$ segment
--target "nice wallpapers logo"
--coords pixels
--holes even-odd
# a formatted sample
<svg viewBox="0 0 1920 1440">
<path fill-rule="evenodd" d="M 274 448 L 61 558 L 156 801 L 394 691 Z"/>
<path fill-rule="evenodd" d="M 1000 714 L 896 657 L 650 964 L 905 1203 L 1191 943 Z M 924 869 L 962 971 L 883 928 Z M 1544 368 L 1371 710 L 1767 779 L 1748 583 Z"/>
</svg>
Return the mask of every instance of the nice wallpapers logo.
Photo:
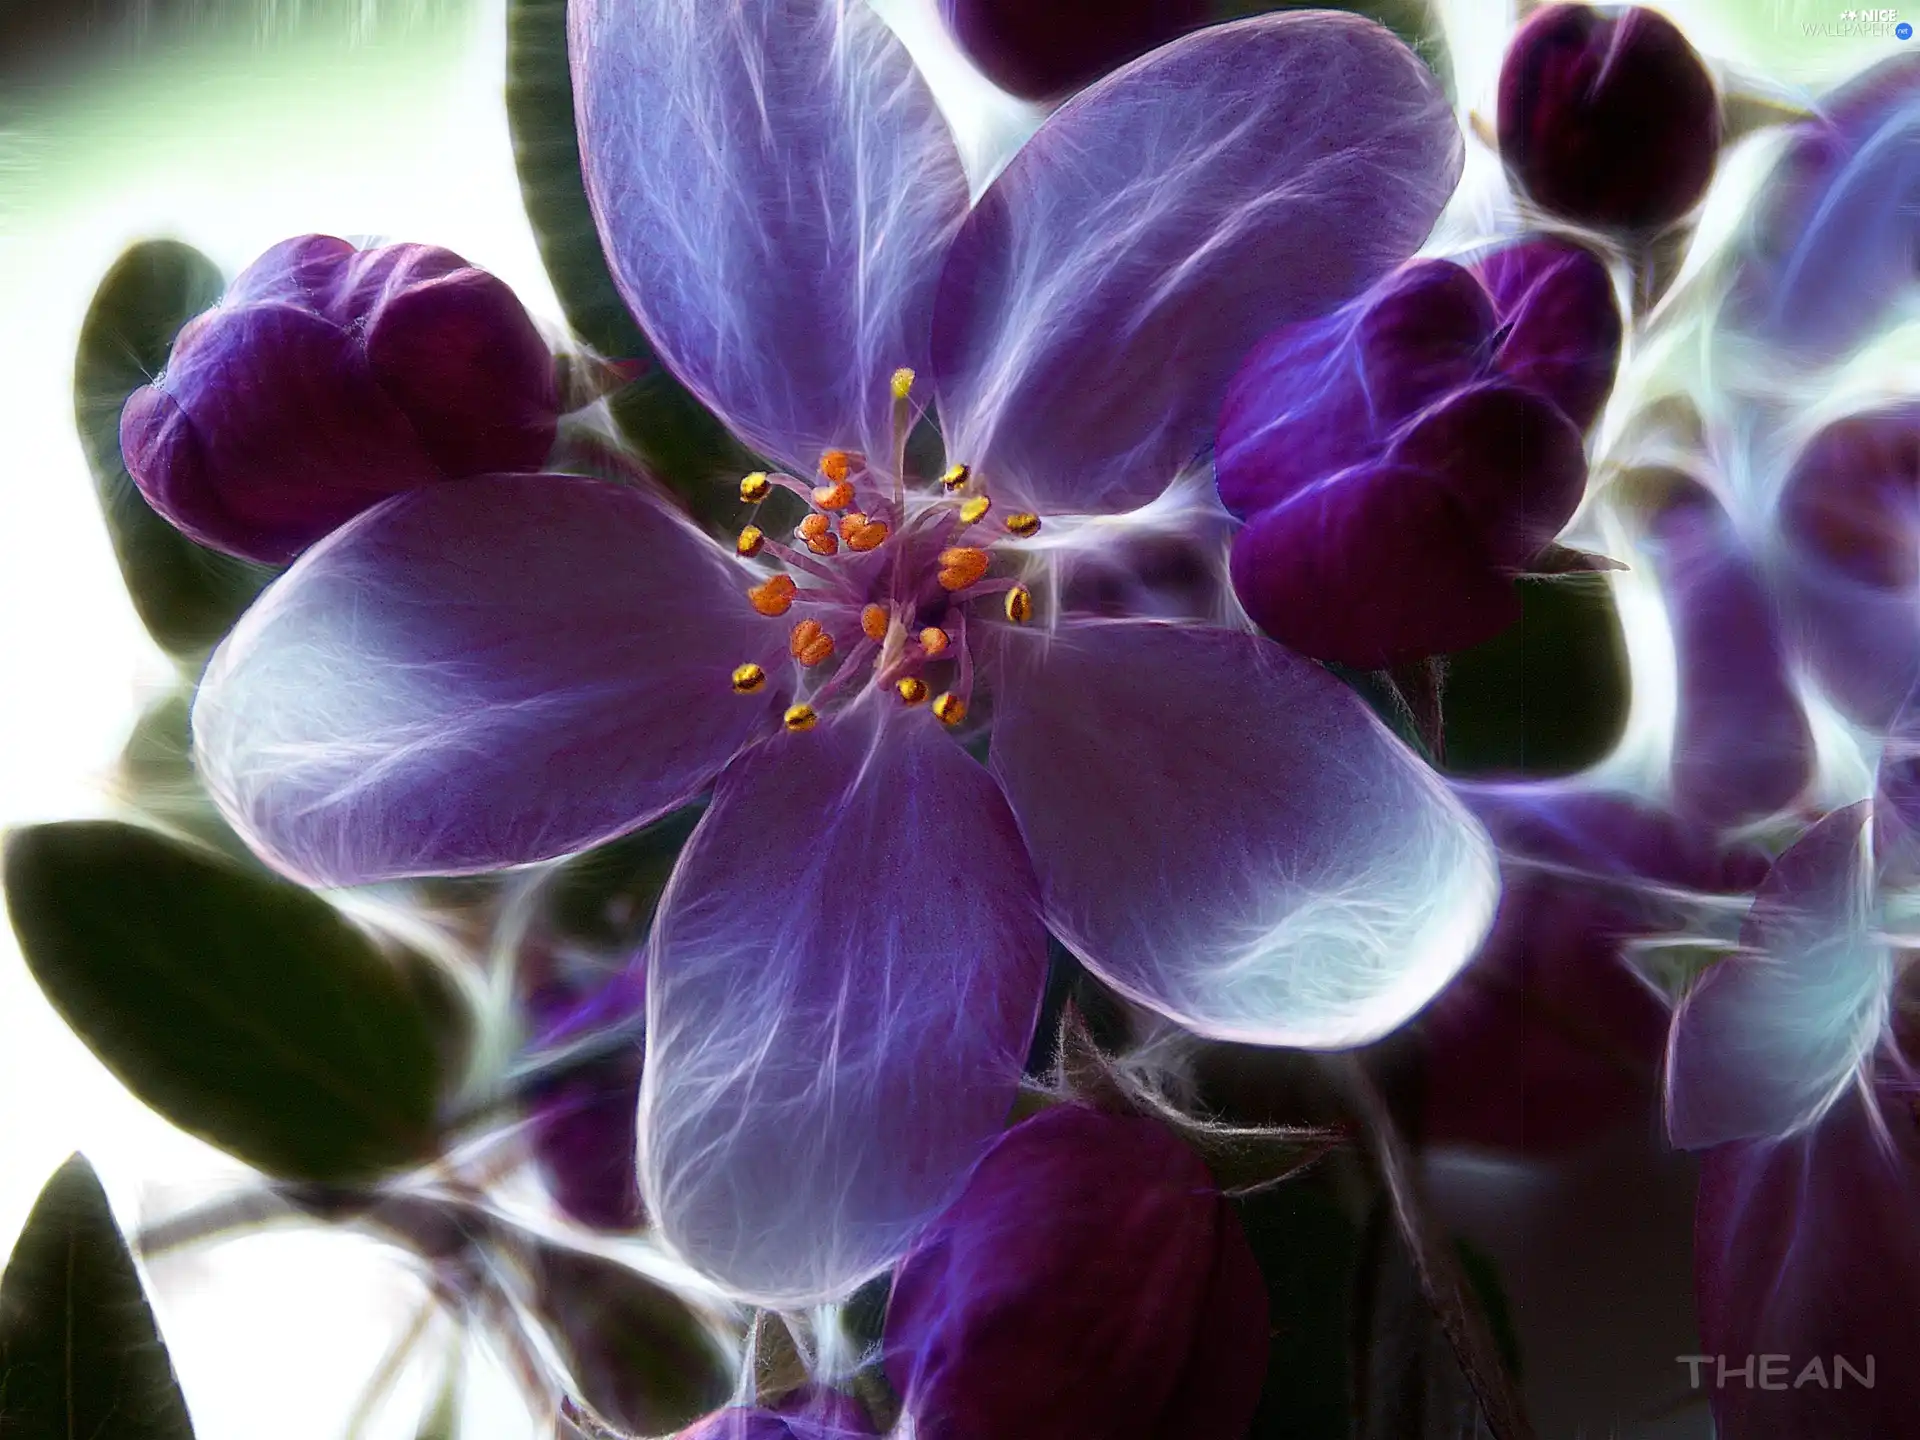
<svg viewBox="0 0 1920 1440">
<path fill-rule="evenodd" d="M 1811 1386 L 1823 1389 L 1843 1389 L 1852 1384 L 1869 1390 L 1875 1386 L 1875 1356 L 1864 1356 L 1864 1370 L 1848 1357 L 1837 1355 L 1830 1357 L 1815 1356 L 1798 1365 L 1794 1357 L 1782 1353 L 1744 1356 L 1686 1355 L 1676 1357 L 1676 1362 L 1688 1367 L 1690 1388 L 1699 1390 L 1710 1381 L 1716 1390 L 1730 1387 L 1780 1391 Z"/>
<path fill-rule="evenodd" d="M 1897 11 L 1890 9 L 1847 9 L 1839 12 L 1838 19 L 1805 23 L 1802 28 L 1806 36 L 1825 38 L 1890 38 L 1907 41 L 1913 34 L 1913 25 L 1899 18 Z"/>
</svg>

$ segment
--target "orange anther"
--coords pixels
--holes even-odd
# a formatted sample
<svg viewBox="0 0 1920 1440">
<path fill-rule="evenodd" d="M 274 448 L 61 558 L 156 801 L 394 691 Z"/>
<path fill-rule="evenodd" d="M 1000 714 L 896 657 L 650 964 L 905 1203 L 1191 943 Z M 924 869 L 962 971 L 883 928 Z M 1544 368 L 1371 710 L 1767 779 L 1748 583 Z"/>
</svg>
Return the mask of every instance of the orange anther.
<svg viewBox="0 0 1920 1440">
<path fill-rule="evenodd" d="M 804 517 L 798 528 L 798 534 L 814 554 L 825 556 L 830 556 L 838 552 L 838 539 L 830 530 L 828 516 L 816 512 Z"/>
<path fill-rule="evenodd" d="M 903 703 L 910 706 L 922 703 L 927 697 L 928 689 L 923 680 L 909 675 L 896 682 L 896 691 Z"/>
<path fill-rule="evenodd" d="M 855 497 L 854 486 L 847 480 L 838 480 L 831 484 L 813 488 L 812 495 L 814 503 L 823 510 L 832 511 L 841 511 L 851 505 Z"/>
<path fill-rule="evenodd" d="M 975 547 L 954 547 L 942 551 L 938 557 L 939 569 L 937 578 L 942 587 L 949 591 L 959 591 L 977 582 L 989 568 L 989 557 L 986 551 Z"/>
<path fill-rule="evenodd" d="M 872 519 L 855 511 L 842 519 L 840 532 L 850 549 L 859 552 L 871 551 L 884 542 L 890 533 L 890 528 L 886 522 Z"/>
<path fill-rule="evenodd" d="M 807 619 L 798 622 L 791 632 L 789 646 L 790 652 L 802 665 L 811 667 L 822 663 L 834 653 L 834 643 L 832 638 L 816 620 Z"/>
<path fill-rule="evenodd" d="M 884 639 L 889 625 L 889 611 L 886 607 L 877 603 L 865 605 L 861 613 L 861 625 L 863 633 L 868 639 L 878 642 Z"/>
<path fill-rule="evenodd" d="M 757 612 L 770 618 L 784 615 L 791 607 L 798 587 L 789 575 L 777 574 L 748 591 L 748 598 Z"/>
<path fill-rule="evenodd" d="M 748 525 L 741 530 L 736 542 L 736 553 L 743 557 L 750 558 L 758 555 L 764 546 L 765 540 L 764 532 L 758 526 Z"/>
<path fill-rule="evenodd" d="M 958 725 L 964 720 L 967 713 L 967 706 L 964 700 L 950 692 L 944 692 L 933 701 L 933 711 L 942 722 L 950 726 Z"/>
<path fill-rule="evenodd" d="M 918 638 L 923 651 L 930 657 L 936 657 L 945 652 L 950 643 L 950 638 L 944 630 L 935 626 L 928 626 L 921 631 Z"/>
<path fill-rule="evenodd" d="M 846 481 L 851 469 L 852 457 L 845 450 L 831 449 L 822 454 L 819 466 L 821 474 L 830 482 L 837 484 Z"/>
<path fill-rule="evenodd" d="M 1017 512 L 1006 517 L 1004 523 L 1006 530 L 1017 538 L 1028 538 L 1037 533 L 1041 527 L 1040 517 L 1032 512 Z"/>
</svg>

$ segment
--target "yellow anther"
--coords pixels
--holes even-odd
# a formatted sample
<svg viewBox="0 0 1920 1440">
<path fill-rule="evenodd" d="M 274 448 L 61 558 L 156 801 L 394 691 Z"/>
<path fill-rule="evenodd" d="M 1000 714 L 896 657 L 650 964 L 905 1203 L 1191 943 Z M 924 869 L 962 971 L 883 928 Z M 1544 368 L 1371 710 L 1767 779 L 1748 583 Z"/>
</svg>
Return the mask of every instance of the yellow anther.
<svg viewBox="0 0 1920 1440">
<path fill-rule="evenodd" d="M 895 400 L 907 399 L 916 378 L 914 370 L 903 367 L 893 371 L 890 381 L 891 394 Z"/>
<path fill-rule="evenodd" d="M 916 677 L 908 676 L 896 682 L 895 688 L 901 700 L 907 705 L 911 706 L 920 704 L 927 698 L 928 688 L 922 680 Z"/>
<path fill-rule="evenodd" d="M 823 453 L 819 463 L 820 472 L 831 484 L 839 484 L 847 479 L 851 470 L 852 456 L 844 450 L 832 449 Z"/>
<path fill-rule="evenodd" d="M 933 702 L 933 713 L 944 723 L 950 726 L 958 725 L 964 720 L 967 712 L 966 702 L 950 692 L 942 692 Z"/>
<path fill-rule="evenodd" d="M 766 536 L 758 526 L 748 525 L 741 530 L 736 542 L 737 554 L 745 558 L 750 558 L 759 554 L 763 548 Z"/>
<path fill-rule="evenodd" d="M 936 626 L 928 626 L 921 630 L 918 638 L 924 653 L 930 657 L 937 657 L 946 651 L 950 643 L 950 638 L 944 630 Z"/>
<path fill-rule="evenodd" d="M 789 647 L 791 655 L 805 666 L 815 666 L 830 658 L 834 652 L 834 643 L 832 637 L 816 620 L 806 619 L 797 623 L 791 632 Z"/>
<path fill-rule="evenodd" d="M 1007 516 L 1003 522 L 1007 531 L 1018 538 L 1028 538 L 1037 533 L 1041 527 L 1040 516 L 1030 512 L 1016 512 Z"/>
<path fill-rule="evenodd" d="M 1025 624 L 1031 619 L 1033 612 L 1033 603 L 1030 590 L 1025 585 L 1017 585 L 1006 593 L 1004 609 L 1008 619 L 1016 623 Z"/>
<path fill-rule="evenodd" d="M 983 494 L 969 499 L 963 503 L 959 512 L 961 521 L 966 525 L 972 525 L 983 519 L 991 507 L 991 500 Z"/>
<path fill-rule="evenodd" d="M 765 499 L 771 490 L 771 483 L 766 472 L 752 472 L 741 479 L 739 487 L 740 498 L 743 503 L 757 503 Z"/>
<path fill-rule="evenodd" d="M 854 487 L 849 481 L 842 479 L 825 486 L 815 487 L 812 492 L 813 501 L 820 509 L 830 511 L 842 511 L 852 504 L 855 497 Z"/>
<path fill-rule="evenodd" d="M 861 627 L 864 635 L 869 639 L 877 642 L 884 639 L 889 625 L 889 612 L 887 607 L 877 603 L 872 603 L 865 606 L 861 613 Z"/>
<path fill-rule="evenodd" d="M 971 475 L 970 468 L 963 464 L 954 464 L 943 474 L 941 483 L 949 491 L 958 490 L 967 484 Z"/>
<path fill-rule="evenodd" d="M 884 542 L 890 533 L 890 527 L 883 521 L 874 520 L 863 514 L 854 511 L 842 519 L 840 532 L 850 549 L 859 552 L 871 551 Z"/>
<path fill-rule="evenodd" d="M 990 561 L 986 551 L 975 547 L 954 547 L 942 551 L 938 558 L 939 568 L 937 578 L 942 587 L 949 591 L 963 590 L 978 581 L 987 571 Z"/>
<path fill-rule="evenodd" d="M 753 663 L 745 663 L 736 668 L 732 673 L 732 687 L 735 692 L 741 694 L 750 694 L 760 689 L 765 683 L 766 675 L 762 667 Z"/>
<path fill-rule="evenodd" d="M 797 585 L 789 575 L 779 574 L 748 590 L 749 601 L 759 614 L 772 618 L 782 616 L 790 609 L 797 591 Z"/>
<path fill-rule="evenodd" d="M 817 723 L 818 715 L 809 704 L 799 703 L 788 708 L 783 717 L 783 722 L 787 730 L 797 732 L 809 730 Z"/>
<path fill-rule="evenodd" d="M 817 512 L 807 515 L 798 526 L 798 534 L 812 552 L 822 556 L 830 556 L 838 552 L 838 539 L 830 530 L 828 516 Z"/>
</svg>

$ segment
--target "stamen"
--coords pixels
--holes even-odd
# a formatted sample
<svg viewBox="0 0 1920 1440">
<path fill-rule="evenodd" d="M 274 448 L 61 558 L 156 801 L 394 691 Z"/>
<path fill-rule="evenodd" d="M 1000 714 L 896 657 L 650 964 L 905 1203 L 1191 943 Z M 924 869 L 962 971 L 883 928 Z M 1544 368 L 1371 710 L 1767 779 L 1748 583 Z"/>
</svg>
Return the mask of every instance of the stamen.
<svg viewBox="0 0 1920 1440">
<path fill-rule="evenodd" d="M 732 672 L 732 687 L 735 692 L 741 694 L 750 694 L 760 689 L 764 684 L 767 677 L 763 668 L 756 664 L 750 662 L 741 665 Z"/>
<path fill-rule="evenodd" d="M 870 603 L 864 607 L 861 613 L 861 626 L 863 633 L 868 639 L 878 642 L 885 638 L 889 622 L 889 612 L 887 607 L 877 603 Z"/>
<path fill-rule="evenodd" d="M 968 482 L 971 476 L 970 468 L 963 464 L 954 464 L 942 476 L 941 483 L 948 492 L 962 489 Z"/>
<path fill-rule="evenodd" d="M 795 704 L 787 709 L 783 717 L 785 728 L 793 733 L 809 730 L 817 723 L 818 715 L 812 706 L 803 702 Z"/>
<path fill-rule="evenodd" d="M 752 472 L 741 479 L 739 487 L 740 498 L 743 503 L 754 504 L 763 501 L 770 493 L 772 487 L 768 475 L 764 472 Z"/>
<path fill-rule="evenodd" d="M 1007 618 L 1015 623 L 1026 624 L 1033 616 L 1033 603 L 1030 590 L 1024 584 L 1015 586 L 1006 593 L 1004 608 Z"/>
<path fill-rule="evenodd" d="M 983 519 L 991 507 L 991 500 L 982 494 L 969 499 L 962 504 L 959 514 L 963 525 L 970 526 Z"/>
<path fill-rule="evenodd" d="M 928 657 L 937 657 L 946 651 L 950 642 L 949 637 L 944 630 L 936 626 L 928 626 L 921 630 L 918 638 L 922 649 Z"/>
<path fill-rule="evenodd" d="M 859 512 L 852 512 L 842 519 L 840 531 L 849 548 L 857 552 L 866 552 L 875 549 L 885 541 L 890 533 L 890 527 L 883 521 L 875 520 Z"/>
<path fill-rule="evenodd" d="M 1039 516 L 1030 512 L 1016 512 L 1007 516 L 1004 521 L 1004 526 L 1008 532 L 1018 538 L 1029 538 L 1041 530 L 1041 521 Z"/>
<path fill-rule="evenodd" d="M 943 692 L 933 702 L 933 713 L 947 726 L 957 726 L 965 719 L 967 711 L 966 702 L 958 696 L 950 692 Z"/>
<path fill-rule="evenodd" d="M 907 676 L 897 681 L 895 687 L 897 693 L 904 704 L 914 706 L 924 702 L 929 691 L 924 681 L 917 677 Z"/>
<path fill-rule="evenodd" d="M 798 587 L 790 576 L 778 573 L 748 591 L 748 598 L 757 612 L 770 618 L 776 618 L 785 614 L 792 606 Z"/>
<path fill-rule="evenodd" d="M 764 532 L 758 526 L 748 525 L 741 530 L 736 542 L 736 553 L 743 558 L 751 558 L 758 555 L 764 547 L 766 539 Z"/>
<path fill-rule="evenodd" d="M 972 547 L 954 547 L 942 551 L 938 557 L 939 569 L 937 578 L 941 586 L 951 592 L 965 589 L 980 580 L 989 568 L 990 560 L 987 551 Z"/>
<path fill-rule="evenodd" d="M 855 489 L 850 481 L 842 479 L 825 486 L 815 487 L 812 492 L 812 500 L 820 509 L 830 511 L 842 511 L 852 504 L 855 498 Z"/>
<path fill-rule="evenodd" d="M 836 485 L 846 481 L 852 469 L 852 457 L 847 451 L 831 448 L 822 454 L 819 464 L 820 472 L 830 483 Z"/>
<path fill-rule="evenodd" d="M 802 665 L 810 667 L 817 665 L 831 657 L 834 652 L 834 640 L 816 620 L 807 619 L 798 622 L 791 633 L 789 646 L 790 652 Z"/>
<path fill-rule="evenodd" d="M 891 396 L 896 400 L 904 400 L 908 398 L 916 376 L 912 369 L 902 366 L 893 372 L 890 381 Z"/>
<path fill-rule="evenodd" d="M 827 515 L 815 512 L 802 519 L 797 533 L 815 555 L 830 556 L 836 554 L 838 549 L 838 537 L 831 532 Z"/>
</svg>

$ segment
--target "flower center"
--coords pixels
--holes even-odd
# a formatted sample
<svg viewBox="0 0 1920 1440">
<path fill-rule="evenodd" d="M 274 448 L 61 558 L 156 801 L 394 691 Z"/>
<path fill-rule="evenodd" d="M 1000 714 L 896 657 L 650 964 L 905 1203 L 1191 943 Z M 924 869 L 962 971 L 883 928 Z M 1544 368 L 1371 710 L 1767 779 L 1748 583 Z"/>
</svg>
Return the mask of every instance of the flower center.
<svg viewBox="0 0 1920 1440">
<path fill-rule="evenodd" d="M 755 610 L 769 618 L 793 616 L 788 649 L 809 681 L 784 714 L 787 729 L 811 729 L 829 704 L 884 687 L 905 708 L 924 705 L 946 726 L 960 726 L 968 716 L 975 671 L 968 627 L 1000 619 L 1024 624 L 1033 617 L 1033 594 L 1016 576 L 993 574 L 997 554 L 1008 544 L 1038 534 L 1041 518 L 1029 512 L 1001 513 L 967 465 L 953 465 L 935 486 L 907 487 L 904 472 L 905 440 L 914 418 L 910 397 L 914 374 L 903 368 L 890 379 L 895 414 L 891 464 L 877 467 L 860 453 L 830 449 L 819 459 L 817 484 L 779 473 L 754 472 L 740 482 L 741 499 L 757 508 L 778 488 L 797 494 L 810 508 L 787 541 L 777 540 L 756 523 L 747 523 L 735 543 L 738 555 L 749 562 L 778 562 L 746 591 Z M 735 692 L 752 695 L 767 683 L 764 669 L 749 662 L 732 672 Z"/>
</svg>

